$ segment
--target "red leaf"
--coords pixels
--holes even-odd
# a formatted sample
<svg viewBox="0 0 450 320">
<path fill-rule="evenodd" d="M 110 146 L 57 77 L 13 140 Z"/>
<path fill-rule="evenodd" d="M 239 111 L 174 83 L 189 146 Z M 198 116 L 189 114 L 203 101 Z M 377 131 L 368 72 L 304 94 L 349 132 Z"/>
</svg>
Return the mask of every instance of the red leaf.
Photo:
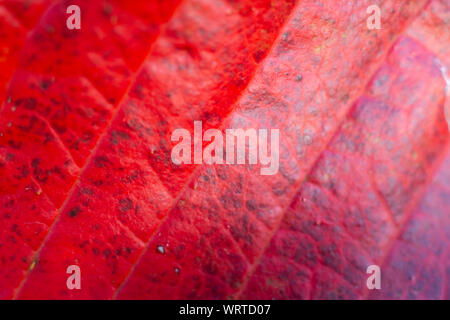
<svg viewBox="0 0 450 320">
<path fill-rule="evenodd" d="M 11 75 L 15 70 L 18 56 L 27 37 L 29 31 L 34 27 L 46 8 L 54 1 L 52 0 L 34 0 L 32 6 L 28 1 L 1 0 L 0 5 L 0 70 L 2 70 L 0 76 L 0 101 L 4 101 L 5 97 L 4 95 L 8 85 Z"/>
<path fill-rule="evenodd" d="M 446 209 L 450 203 L 449 179 L 448 132 L 443 106 L 448 108 L 449 31 L 447 26 L 450 9 L 443 1 L 381 2 L 383 29 L 368 31 L 366 25 L 368 1 L 322 4 L 318 1 L 230 1 L 187 0 L 185 1 L 70 1 L 82 7 L 82 30 L 68 30 L 65 25 L 67 1 L 58 1 L 47 10 L 24 44 L 0 114 L 0 218 L 3 228 L 0 238 L 0 298 L 167 298 L 279 298 L 448 298 L 450 222 Z M 178 128 L 192 129 L 194 120 L 203 120 L 203 131 L 212 128 L 280 128 L 280 169 L 274 176 L 262 176 L 258 165 L 173 165 L 171 133 Z M 382 267 L 382 291 L 374 293 L 366 289 L 366 267 L 375 263 Z M 82 290 L 67 290 L 67 266 L 75 264 L 82 269 Z M 7 39 L 5 43 L 19 51 L 21 47 Z"/>
</svg>

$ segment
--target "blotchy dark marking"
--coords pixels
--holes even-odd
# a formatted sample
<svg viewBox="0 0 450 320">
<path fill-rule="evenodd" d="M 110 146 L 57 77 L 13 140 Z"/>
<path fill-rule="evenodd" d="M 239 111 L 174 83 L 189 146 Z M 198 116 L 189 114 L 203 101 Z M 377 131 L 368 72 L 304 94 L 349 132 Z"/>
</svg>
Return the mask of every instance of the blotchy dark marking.
<svg viewBox="0 0 450 320">
<path fill-rule="evenodd" d="M 34 98 L 29 98 L 24 100 L 24 107 L 29 110 L 34 110 L 36 108 L 37 104 L 37 100 Z"/>
<path fill-rule="evenodd" d="M 76 217 L 77 215 L 81 210 L 77 207 L 74 208 L 69 212 L 69 215 L 72 217 Z"/>
<path fill-rule="evenodd" d="M 132 208 L 133 204 L 132 200 L 128 198 L 124 198 L 119 201 L 119 210 L 122 212 L 126 212 L 130 210 Z"/>
<path fill-rule="evenodd" d="M 99 156 L 94 159 L 94 162 L 97 168 L 101 168 L 105 167 L 108 163 L 110 163 L 109 159 L 105 156 Z"/>
</svg>

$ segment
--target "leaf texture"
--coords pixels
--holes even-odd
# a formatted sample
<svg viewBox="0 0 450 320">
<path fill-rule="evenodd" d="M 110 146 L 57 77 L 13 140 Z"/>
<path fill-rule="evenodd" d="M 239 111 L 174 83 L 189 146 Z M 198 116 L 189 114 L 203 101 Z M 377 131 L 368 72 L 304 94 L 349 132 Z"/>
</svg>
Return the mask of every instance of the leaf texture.
<svg viewBox="0 0 450 320">
<path fill-rule="evenodd" d="M 22 54 L 1 77 L 8 86 L 0 117 L 0 220 L 3 227 L 0 236 L 0 297 L 24 299 L 221 299 L 448 298 L 450 224 L 449 217 L 449 134 L 444 111 L 449 108 L 449 5 L 444 1 L 355 1 L 343 3 L 313 0 L 283 1 L 257 0 L 86 1 L 77 1 L 83 12 L 83 28 L 75 32 L 65 27 L 67 1 L 39 2 L 27 29 L 45 11 L 30 34 L 12 43 L 7 36 L 4 42 Z M 172 132 L 179 127 L 191 130 L 194 121 L 203 120 L 203 128 L 281 128 L 280 170 L 273 176 L 260 176 L 258 165 L 174 165 L 170 157 Z M 374 293 L 365 287 L 367 265 L 380 264 L 383 271 L 383 290 Z M 382 8 L 383 29 L 369 31 L 366 26 L 366 8 L 375 2 Z M 78 264 L 82 271 L 83 290 L 66 290 L 67 265 Z"/>
<path fill-rule="evenodd" d="M 45 10 L 54 0 L 35 0 L 31 6 L 30 1 L 1 0 L 0 5 L 0 70 L 2 70 L 0 77 L 0 101 L 4 101 L 5 97 L 5 93 L 9 83 L 11 76 L 15 70 L 18 58 L 29 33 L 34 27 L 39 19 L 43 14 Z"/>
</svg>

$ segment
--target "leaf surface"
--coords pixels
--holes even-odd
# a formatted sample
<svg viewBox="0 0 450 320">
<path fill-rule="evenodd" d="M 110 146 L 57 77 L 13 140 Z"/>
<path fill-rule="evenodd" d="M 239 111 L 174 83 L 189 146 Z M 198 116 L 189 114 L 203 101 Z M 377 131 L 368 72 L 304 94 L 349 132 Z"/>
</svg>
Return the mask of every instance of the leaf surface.
<svg viewBox="0 0 450 320">
<path fill-rule="evenodd" d="M 382 262 L 397 241 L 401 241 L 401 235 L 411 211 L 421 194 L 420 190 L 427 186 L 448 147 L 448 133 L 443 114 L 443 108 L 448 94 L 440 56 L 445 57 L 446 43 L 431 45 L 429 50 L 407 36 L 400 36 L 363 92 L 357 94 L 357 99 L 343 119 L 330 143 L 322 140 L 326 147 L 313 167 L 302 168 L 302 163 L 315 154 L 311 147 L 324 133 L 323 119 L 321 129 L 299 130 L 303 135 L 296 135 L 297 126 L 313 118 L 314 114 L 297 119 L 282 117 L 287 122 L 277 126 L 292 129 L 291 159 L 298 158 L 300 163 L 284 162 L 278 176 L 265 180 L 254 172 L 235 168 L 205 168 L 196 178 L 150 243 L 147 251 L 119 294 L 119 298 L 165 297 L 178 298 L 323 299 L 353 299 L 366 297 L 366 266 Z M 422 282 L 430 281 L 428 291 L 420 291 L 416 297 L 445 298 L 447 259 L 448 253 L 443 249 L 438 256 L 443 262 L 439 267 L 422 274 Z M 437 237 L 444 249 L 448 243 L 446 218 L 442 217 L 442 231 Z M 242 110 L 246 120 L 240 120 L 238 128 L 252 115 L 257 123 L 266 120 L 260 113 L 246 110 Z M 391 286 L 384 297 L 397 296 L 395 292 L 401 284 L 404 292 L 410 285 L 410 280 Z M 440 2 L 427 6 L 424 15 L 446 12 Z M 443 18 L 434 17 L 436 34 L 444 33 Z M 173 248 L 162 256 L 157 248 L 162 245 Z M 391 267 L 387 267 L 388 281 L 396 277 Z M 416 26 L 409 28 L 406 22 L 406 33 L 416 34 Z M 170 264 L 185 273 L 170 273 Z M 216 201 L 205 201 L 205 194 L 213 194 Z M 448 202 L 448 194 L 443 194 L 441 202 Z M 412 253 L 406 255 L 420 265 Z M 414 272 L 402 266 L 404 274 Z M 312 145 L 305 135 L 315 138 Z M 319 105 L 318 112 L 329 110 Z M 291 181 L 297 172 L 300 179 Z M 409 200 L 417 188 L 416 198 Z M 419 23 L 424 18 L 419 10 Z M 288 129 L 283 129 L 285 142 Z M 317 105 L 317 97 L 312 104 Z"/>
<path fill-rule="evenodd" d="M 0 144 L 1 174 L 0 201 L 2 209 L 1 259 L 8 262 L 8 267 L 0 270 L 0 297 L 10 297 L 36 263 L 33 257 L 40 247 L 60 209 L 70 193 L 98 140 L 104 133 L 120 101 L 129 88 L 141 64 L 159 33 L 161 26 L 170 16 L 178 1 L 152 2 L 150 6 L 139 2 L 128 4 L 120 0 L 104 3 L 93 1 L 72 2 L 83 7 L 84 19 L 96 23 L 90 28 L 86 27 L 75 34 L 66 28 L 66 1 L 56 1 L 47 11 L 24 45 L 18 66 L 11 80 L 0 117 Z"/>
<path fill-rule="evenodd" d="M 165 298 L 204 299 L 211 298 L 291 299 L 304 298 L 448 298 L 448 212 L 448 130 L 444 112 L 448 105 L 448 37 L 448 5 L 443 1 L 375 1 L 383 10 L 383 29 L 368 31 L 366 25 L 368 1 L 337 3 L 312 0 L 297 1 L 189 0 L 116 2 L 77 1 L 83 12 L 83 30 L 74 32 L 65 27 L 67 1 L 56 1 L 46 12 L 25 42 L 10 83 L 0 119 L 0 201 L 1 210 L 0 259 L 7 267 L 0 270 L 0 298 L 71 298 L 95 299 Z M 179 127 L 193 131 L 193 121 L 203 120 L 203 131 L 212 128 L 281 128 L 280 169 L 274 176 L 261 176 L 259 165 L 174 165 L 170 157 L 172 132 Z M 366 290 L 366 266 L 380 263 L 387 289 L 375 294 Z M 82 290 L 68 290 L 66 268 L 74 263 L 82 269 Z"/>
<path fill-rule="evenodd" d="M 18 58 L 29 33 L 34 27 L 48 6 L 55 1 L 51 0 L 35 0 L 31 6 L 29 1 L 1 0 L 0 5 L 0 70 L 2 70 L 0 76 L 0 101 L 4 101 L 5 97 L 4 95 L 9 84 L 10 79 L 15 70 Z"/>
</svg>

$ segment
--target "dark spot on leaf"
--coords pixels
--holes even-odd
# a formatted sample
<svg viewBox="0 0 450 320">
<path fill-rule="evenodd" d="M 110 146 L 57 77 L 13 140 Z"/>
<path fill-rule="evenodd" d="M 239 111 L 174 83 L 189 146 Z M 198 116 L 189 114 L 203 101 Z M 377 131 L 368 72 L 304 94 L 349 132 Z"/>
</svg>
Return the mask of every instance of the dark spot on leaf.
<svg viewBox="0 0 450 320">
<path fill-rule="evenodd" d="M 251 211 L 255 211 L 257 207 L 257 206 L 254 200 L 247 200 L 246 203 L 246 208 Z"/>
<path fill-rule="evenodd" d="M 69 215 L 72 217 L 76 217 L 77 215 L 80 211 L 81 210 L 77 207 L 73 208 L 71 211 L 70 209 Z"/>
<path fill-rule="evenodd" d="M 124 198 L 126 199 L 121 199 L 119 202 L 119 210 L 123 212 L 127 212 L 128 211 L 132 208 L 133 204 L 133 202 L 128 198 Z"/>
<path fill-rule="evenodd" d="M 34 169 L 35 168 L 39 165 L 40 161 L 40 160 L 36 158 L 37 159 L 33 159 L 31 163 L 31 165 Z"/>
<path fill-rule="evenodd" d="M 102 168 L 106 166 L 109 162 L 109 159 L 105 156 L 99 156 L 94 159 L 94 162 L 97 168 Z"/>
<path fill-rule="evenodd" d="M 51 81 L 49 80 L 43 80 L 40 85 L 40 86 L 42 90 L 46 90 L 50 87 L 51 83 Z"/>
<path fill-rule="evenodd" d="M 33 110 L 35 109 L 37 104 L 37 100 L 34 98 L 29 98 L 24 101 L 24 106 L 26 109 Z"/>
</svg>

